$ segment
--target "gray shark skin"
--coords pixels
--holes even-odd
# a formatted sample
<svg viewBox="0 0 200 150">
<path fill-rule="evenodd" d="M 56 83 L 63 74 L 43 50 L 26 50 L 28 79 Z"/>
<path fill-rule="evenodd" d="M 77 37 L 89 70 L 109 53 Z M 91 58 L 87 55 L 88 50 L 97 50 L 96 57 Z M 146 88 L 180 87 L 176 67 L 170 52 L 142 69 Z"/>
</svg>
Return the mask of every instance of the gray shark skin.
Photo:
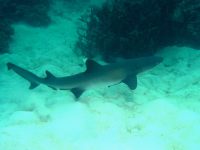
<svg viewBox="0 0 200 150">
<path fill-rule="evenodd" d="M 17 74 L 30 82 L 30 86 L 29 89 L 33 89 L 37 87 L 38 85 L 43 84 L 47 85 L 53 89 L 67 90 L 71 90 L 77 98 L 88 88 L 90 88 L 94 85 L 100 85 L 102 84 L 108 86 L 123 82 L 124 83 L 132 90 L 134 90 L 137 86 L 137 80 L 136 76 L 137 74 L 153 67 L 157 65 L 163 61 L 163 58 L 154 56 L 150 56 L 152 57 L 145 57 L 134 59 L 123 60 L 123 61 L 107 65 L 101 65 L 94 61 L 89 59 L 86 62 L 86 67 L 87 67 L 86 71 L 71 76 L 61 77 L 56 77 L 48 71 L 46 71 L 46 77 L 44 78 L 39 77 L 36 75 L 16 65 L 11 63 L 7 63 L 8 70 L 12 69 Z"/>
</svg>

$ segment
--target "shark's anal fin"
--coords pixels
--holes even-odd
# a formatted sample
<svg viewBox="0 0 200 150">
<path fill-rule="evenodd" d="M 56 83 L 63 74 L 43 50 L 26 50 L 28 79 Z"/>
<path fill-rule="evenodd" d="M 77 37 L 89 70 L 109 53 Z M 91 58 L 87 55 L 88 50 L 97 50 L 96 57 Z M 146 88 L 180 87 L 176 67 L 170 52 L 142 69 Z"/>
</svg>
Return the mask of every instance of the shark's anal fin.
<svg viewBox="0 0 200 150">
<path fill-rule="evenodd" d="M 134 75 L 130 76 L 132 75 L 128 76 L 121 82 L 123 82 L 132 90 L 136 89 L 137 85 L 137 79 L 136 75 Z"/>
<path fill-rule="evenodd" d="M 102 66 L 93 60 L 89 59 L 87 59 L 86 64 L 86 68 L 87 68 L 85 72 L 90 72 L 94 71 L 100 67 Z"/>
<path fill-rule="evenodd" d="M 40 85 L 34 82 L 31 82 L 29 88 L 29 89 L 33 89 L 37 87 L 38 86 Z"/>
<path fill-rule="evenodd" d="M 83 89 L 78 88 L 74 88 L 72 90 L 71 88 L 71 92 L 76 96 L 74 97 L 79 98 L 84 91 Z"/>
</svg>

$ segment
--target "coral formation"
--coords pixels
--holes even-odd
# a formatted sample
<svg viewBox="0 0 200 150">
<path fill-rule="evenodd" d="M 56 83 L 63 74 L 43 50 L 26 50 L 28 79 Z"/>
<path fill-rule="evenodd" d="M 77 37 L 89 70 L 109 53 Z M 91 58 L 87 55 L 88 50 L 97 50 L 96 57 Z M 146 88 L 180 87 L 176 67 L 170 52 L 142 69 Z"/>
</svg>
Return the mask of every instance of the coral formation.
<svg viewBox="0 0 200 150">
<path fill-rule="evenodd" d="M 80 51 L 88 57 L 93 57 L 99 54 L 103 56 L 104 60 L 111 61 L 117 57 L 129 58 L 134 57 L 138 57 L 152 55 L 158 50 L 166 46 L 177 45 L 186 46 L 190 46 L 194 48 L 199 48 L 200 46 L 200 24 L 200 3 L 198 0 L 192 1 L 194 0 L 136 0 L 132 1 L 128 0 L 113 0 L 111 1 L 107 1 L 100 7 L 92 6 L 90 10 L 81 18 L 82 26 L 78 29 L 79 38 L 76 44 L 76 50 Z"/>
</svg>

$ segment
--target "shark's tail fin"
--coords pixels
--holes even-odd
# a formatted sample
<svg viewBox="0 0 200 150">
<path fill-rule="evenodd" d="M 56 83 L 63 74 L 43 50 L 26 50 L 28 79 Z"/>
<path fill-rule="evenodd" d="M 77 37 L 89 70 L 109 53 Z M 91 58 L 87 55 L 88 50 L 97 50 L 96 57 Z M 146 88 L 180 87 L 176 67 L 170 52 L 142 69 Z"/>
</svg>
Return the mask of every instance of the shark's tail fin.
<svg viewBox="0 0 200 150">
<path fill-rule="evenodd" d="M 8 61 L 7 66 L 8 70 L 12 69 L 13 71 L 25 79 L 30 82 L 30 86 L 29 89 L 33 89 L 37 87 L 38 85 L 39 87 L 39 84 L 40 78 L 36 76 L 36 75 L 31 72 L 20 67 L 16 65 L 9 62 Z"/>
</svg>

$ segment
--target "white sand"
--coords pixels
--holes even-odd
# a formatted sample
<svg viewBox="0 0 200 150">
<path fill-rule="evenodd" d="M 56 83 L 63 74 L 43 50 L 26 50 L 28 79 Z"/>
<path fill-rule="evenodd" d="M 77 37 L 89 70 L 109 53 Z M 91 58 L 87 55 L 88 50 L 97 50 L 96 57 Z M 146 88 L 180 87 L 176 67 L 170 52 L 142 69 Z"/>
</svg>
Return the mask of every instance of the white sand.
<svg viewBox="0 0 200 150">
<path fill-rule="evenodd" d="M 77 57 L 72 51 L 73 44 L 76 39 L 76 21 L 77 17 L 75 13 L 70 19 L 57 16 L 53 16 L 56 22 L 46 29 L 36 28 L 18 24 L 14 26 L 15 30 L 14 40 L 11 46 L 11 54 L 0 55 L 0 82 L 1 86 L 0 93 L 0 150 L 97 150 L 196 150 L 200 148 L 200 60 L 200 51 L 184 47 L 180 48 L 176 47 L 170 47 L 163 50 L 157 55 L 164 56 L 164 62 L 151 70 L 138 75 L 138 86 L 136 90 L 130 91 L 125 84 L 116 85 L 110 88 L 90 89 L 83 94 L 78 102 L 75 101 L 73 94 L 69 91 L 55 91 L 43 85 L 33 90 L 28 89 L 29 83 L 11 71 L 7 71 L 6 67 L 6 63 L 10 61 L 28 69 L 38 75 L 44 76 L 45 69 L 50 70 L 54 75 L 61 76 L 70 75 L 84 70 L 83 58 Z"/>
</svg>

